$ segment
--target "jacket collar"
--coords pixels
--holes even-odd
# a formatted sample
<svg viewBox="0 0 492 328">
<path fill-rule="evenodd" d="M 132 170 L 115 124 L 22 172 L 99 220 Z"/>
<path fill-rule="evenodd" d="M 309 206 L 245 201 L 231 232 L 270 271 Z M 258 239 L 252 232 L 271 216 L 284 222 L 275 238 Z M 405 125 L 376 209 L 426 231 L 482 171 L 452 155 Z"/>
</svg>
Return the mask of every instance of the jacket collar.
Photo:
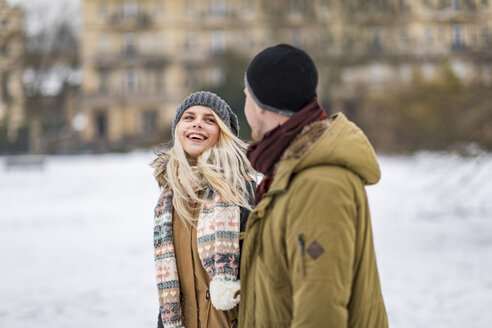
<svg viewBox="0 0 492 328">
<path fill-rule="evenodd" d="M 305 127 L 299 135 L 286 150 L 282 156 L 276 169 L 275 177 L 269 190 L 262 198 L 270 198 L 275 195 L 283 193 L 286 191 L 293 175 L 296 173 L 296 169 L 305 156 L 308 156 L 310 151 L 314 148 L 315 144 L 322 142 L 323 136 L 338 128 L 340 121 L 347 120 L 345 116 L 341 113 L 338 113 L 324 120 L 311 123 L 311 124 Z"/>
</svg>

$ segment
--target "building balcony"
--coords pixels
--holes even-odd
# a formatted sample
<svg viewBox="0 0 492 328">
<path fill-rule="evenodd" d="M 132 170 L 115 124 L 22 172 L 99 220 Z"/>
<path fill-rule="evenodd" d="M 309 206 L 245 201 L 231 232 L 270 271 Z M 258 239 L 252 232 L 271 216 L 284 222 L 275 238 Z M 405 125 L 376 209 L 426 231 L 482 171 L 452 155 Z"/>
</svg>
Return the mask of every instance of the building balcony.
<svg viewBox="0 0 492 328">
<path fill-rule="evenodd" d="M 160 106 L 164 102 L 169 100 L 169 96 L 164 91 L 148 90 L 142 88 L 139 90 L 127 91 L 123 89 L 108 89 L 104 90 L 99 90 L 83 93 L 82 97 L 84 105 L 91 106 L 109 106 L 125 104 L 133 104 L 139 106 Z"/>
<path fill-rule="evenodd" d="M 165 66 L 169 61 L 167 57 L 163 54 L 141 54 L 134 50 L 128 50 L 128 49 L 122 53 L 116 54 L 102 54 L 94 56 L 91 61 L 93 66 L 95 66 L 100 69 L 112 69 L 122 67 L 132 66 L 143 67 L 155 67 L 157 68 Z"/>
<path fill-rule="evenodd" d="M 451 46 L 451 50 L 454 52 L 466 52 L 464 51 L 468 50 L 465 44 L 466 43 L 460 42 L 453 42 Z"/>
<path fill-rule="evenodd" d="M 145 13 L 139 13 L 138 15 L 130 16 L 126 16 L 120 13 L 111 16 L 109 20 L 109 24 L 111 29 L 119 29 L 131 31 L 138 30 L 147 29 L 151 27 L 153 23 L 151 16 Z"/>
</svg>

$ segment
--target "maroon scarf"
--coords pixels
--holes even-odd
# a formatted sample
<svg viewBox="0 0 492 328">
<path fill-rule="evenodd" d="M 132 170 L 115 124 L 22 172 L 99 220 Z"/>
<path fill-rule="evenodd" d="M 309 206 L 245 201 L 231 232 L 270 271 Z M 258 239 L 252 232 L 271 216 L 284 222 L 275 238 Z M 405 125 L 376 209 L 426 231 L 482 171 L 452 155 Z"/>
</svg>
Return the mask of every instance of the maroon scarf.
<svg viewBox="0 0 492 328">
<path fill-rule="evenodd" d="M 266 133 L 262 140 L 252 144 L 248 147 L 247 156 L 254 168 L 258 171 L 264 174 L 264 178 L 258 187 L 255 193 L 255 205 L 258 204 L 262 197 L 269 189 L 273 178 L 275 165 L 280 159 L 285 150 L 302 130 L 307 125 L 318 120 L 322 120 L 328 116 L 318 103 L 315 97 L 310 103 L 283 124 Z"/>
</svg>

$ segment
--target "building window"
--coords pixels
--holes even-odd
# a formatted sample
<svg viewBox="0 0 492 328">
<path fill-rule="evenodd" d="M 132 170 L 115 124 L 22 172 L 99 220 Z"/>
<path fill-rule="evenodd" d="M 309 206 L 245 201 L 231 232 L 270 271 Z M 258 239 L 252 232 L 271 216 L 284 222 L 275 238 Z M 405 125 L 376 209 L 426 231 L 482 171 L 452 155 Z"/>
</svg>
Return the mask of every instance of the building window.
<svg viewBox="0 0 492 328">
<path fill-rule="evenodd" d="M 462 25 L 460 24 L 453 24 L 452 29 L 452 49 L 455 50 L 461 50 L 465 48 L 465 46 L 463 36 L 463 32 Z"/>
<path fill-rule="evenodd" d="M 222 16 L 226 15 L 227 11 L 227 9 L 226 2 L 223 0 L 212 0 L 210 3 L 210 13 L 213 15 Z"/>
<path fill-rule="evenodd" d="M 266 47 L 273 43 L 275 39 L 275 38 L 274 34 L 272 30 L 268 30 L 263 33 L 262 38 L 258 40 L 258 43 L 264 45 L 262 46 Z"/>
<path fill-rule="evenodd" d="M 125 79 L 125 91 L 128 93 L 134 93 L 136 89 L 136 73 L 134 69 L 128 69 L 126 70 Z"/>
<path fill-rule="evenodd" d="M 0 54 L 2 54 L 2 56 L 7 56 L 9 52 L 8 45 L 9 44 L 3 44 L 0 49 Z"/>
<path fill-rule="evenodd" d="M 444 25 L 439 25 L 438 32 L 438 39 L 442 44 L 445 41 L 446 29 Z"/>
<path fill-rule="evenodd" d="M 187 50 L 196 49 L 197 47 L 195 33 L 191 31 L 187 32 L 184 42 L 184 46 L 185 50 Z"/>
<path fill-rule="evenodd" d="M 482 78 L 485 83 L 489 85 L 491 83 L 492 79 L 491 67 L 487 65 L 483 64 L 485 65 L 482 65 L 481 72 Z"/>
<path fill-rule="evenodd" d="M 320 7 L 325 10 L 329 10 L 330 8 L 330 0 L 320 0 Z"/>
<path fill-rule="evenodd" d="M 328 44 L 329 47 L 332 47 L 334 43 L 333 33 L 332 31 L 327 29 L 323 35 L 318 35 L 319 37 L 319 39 L 318 39 L 321 44 Z"/>
<path fill-rule="evenodd" d="M 412 78 L 412 69 L 410 65 L 408 64 L 402 64 L 399 68 L 399 72 L 400 78 L 402 82 L 407 83 L 411 82 Z"/>
<path fill-rule="evenodd" d="M 225 74 L 222 68 L 218 67 L 213 67 L 207 72 L 208 74 L 208 82 L 213 85 L 218 86 L 216 85 L 221 85 L 225 80 Z"/>
<path fill-rule="evenodd" d="M 154 39 L 152 34 L 150 33 L 141 33 L 139 37 L 139 45 L 138 50 L 139 48 L 139 53 L 148 55 L 153 53 L 153 41 Z"/>
<path fill-rule="evenodd" d="M 6 29 L 8 27 L 9 21 L 6 19 L 4 19 L 1 21 L 1 25 L 2 29 Z"/>
<path fill-rule="evenodd" d="M 107 111 L 103 109 L 96 109 L 94 112 L 94 120 L 96 137 L 101 139 L 105 139 L 107 137 L 108 123 Z"/>
<path fill-rule="evenodd" d="M 482 0 L 481 2 L 482 8 L 488 8 L 489 6 L 489 1 L 487 0 Z"/>
<path fill-rule="evenodd" d="M 431 8 L 430 0 L 423 0 L 423 4 L 424 8 Z"/>
<path fill-rule="evenodd" d="M 483 26 L 481 32 L 482 32 L 481 34 L 482 42 L 484 46 L 489 46 L 490 44 L 490 30 L 488 26 Z"/>
<path fill-rule="evenodd" d="M 369 11 L 374 12 L 381 12 L 384 8 L 384 4 L 376 1 L 370 1 L 369 4 Z"/>
<path fill-rule="evenodd" d="M 9 90 L 9 74 L 5 72 L 3 72 L 1 76 L 0 85 L 1 83 L 0 93 L 1 91 L 1 99 L 2 101 L 7 103 L 8 102 L 11 100 L 11 96 Z"/>
<path fill-rule="evenodd" d="M 436 71 L 434 66 L 432 64 L 428 63 L 425 63 L 421 65 L 421 72 L 423 76 L 427 79 L 432 79 L 435 75 Z"/>
<path fill-rule="evenodd" d="M 194 88 L 198 83 L 198 73 L 196 68 L 192 66 L 187 66 L 186 69 L 186 87 L 190 88 Z"/>
<path fill-rule="evenodd" d="M 162 16 L 164 12 L 164 3 L 160 1 L 159 2 L 155 4 L 154 16 L 155 15 L 157 17 Z"/>
<path fill-rule="evenodd" d="M 407 0 L 400 0 L 399 3 L 400 1 L 400 6 L 401 10 L 405 10 L 409 9 L 409 5 Z"/>
<path fill-rule="evenodd" d="M 123 5 L 123 17 L 129 19 L 137 17 L 138 13 L 138 3 L 136 2 L 128 2 Z"/>
<path fill-rule="evenodd" d="M 242 10 L 244 14 L 249 14 L 253 12 L 253 1 L 251 0 L 242 0 Z"/>
<path fill-rule="evenodd" d="M 428 45 L 430 45 L 432 42 L 432 32 L 431 28 L 427 26 L 427 27 L 424 28 L 423 35 L 424 43 Z"/>
<path fill-rule="evenodd" d="M 108 13 L 107 11 L 107 7 L 106 2 L 100 2 L 98 6 L 98 15 L 100 19 L 104 19 L 106 18 Z"/>
<path fill-rule="evenodd" d="M 211 44 L 212 49 L 212 53 L 216 55 L 221 54 L 225 51 L 226 45 L 226 41 L 225 34 L 223 30 L 214 30 L 212 33 L 212 46 Z"/>
<path fill-rule="evenodd" d="M 103 54 L 107 54 L 108 46 L 108 38 L 105 36 L 99 36 L 97 43 L 97 53 L 101 55 Z"/>
<path fill-rule="evenodd" d="M 451 67 L 452 71 L 456 74 L 459 79 L 465 79 L 470 72 L 469 67 L 467 67 L 466 63 L 460 60 L 453 60 L 451 63 Z"/>
<path fill-rule="evenodd" d="M 241 38 L 242 46 L 245 50 L 248 50 L 255 45 L 249 31 L 243 30 Z"/>
<path fill-rule="evenodd" d="M 99 72 L 99 91 L 102 93 L 107 93 L 108 89 L 109 81 L 109 72 L 106 70 L 102 70 L 100 71 Z"/>
<path fill-rule="evenodd" d="M 293 28 L 291 31 L 291 42 L 296 46 L 301 46 L 302 42 L 301 32 L 299 28 Z"/>
<path fill-rule="evenodd" d="M 400 38 L 402 42 L 404 45 L 408 45 L 410 42 L 410 40 L 408 30 L 406 27 L 402 27 L 400 30 Z"/>
<path fill-rule="evenodd" d="M 145 134 L 150 134 L 154 133 L 157 129 L 158 114 L 157 110 L 151 109 L 142 112 L 142 133 Z"/>
<path fill-rule="evenodd" d="M 185 6 L 185 10 L 187 14 L 193 14 L 195 8 L 194 7 L 194 0 L 186 0 Z"/>
<path fill-rule="evenodd" d="M 164 54 L 165 50 L 165 38 L 163 33 L 158 33 L 157 35 L 156 33 L 154 40 L 155 40 L 154 45 L 155 50 L 157 54 Z"/>
<path fill-rule="evenodd" d="M 381 31 L 379 27 L 373 27 L 372 30 L 372 40 L 370 48 L 371 52 L 376 53 L 380 53 L 382 52 L 381 35 Z"/>
<path fill-rule="evenodd" d="M 289 0 L 289 11 L 294 14 L 298 14 L 302 13 L 303 9 L 303 0 Z"/>
<path fill-rule="evenodd" d="M 276 8 L 276 7 L 273 1 L 261 1 L 262 8 L 261 9 L 263 12 L 268 14 L 269 15 L 275 12 Z"/>
<path fill-rule="evenodd" d="M 124 43 L 124 55 L 127 57 L 132 57 L 136 55 L 135 42 L 135 34 L 133 33 L 127 33 L 125 34 Z"/>
<path fill-rule="evenodd" d="M 461 8 L 461 1 L 459 0 L 452 0 L 452 8 L 455 10 L 460 10 Z"/>
<path fill-rule="evenodd" d="M 156 92 L 161 92 L 164 88 L 164 75 L 163 71 L 159 70 L 158 69 L 155 73 L 155 88 Z"/>
</svg>

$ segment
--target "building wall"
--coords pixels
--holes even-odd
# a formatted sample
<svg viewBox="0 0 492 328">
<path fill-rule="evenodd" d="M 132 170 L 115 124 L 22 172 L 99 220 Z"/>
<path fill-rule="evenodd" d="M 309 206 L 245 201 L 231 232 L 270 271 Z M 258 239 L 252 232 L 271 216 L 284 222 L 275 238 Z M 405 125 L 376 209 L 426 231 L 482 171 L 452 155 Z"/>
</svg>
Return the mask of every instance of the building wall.
<svg viewBox="0 0 492 328">
<path fill-rule="evenodd" d="M 164 11 L 160 5 L 161 1 L 141 1 L 127 2 L 115 0 L 111 1 L 84 1 L 83 9 L 84 21 L 82 44 L 83 81 L 82 86 L 82 109 L 89 123 L 83 133 L 83 138 L 87 141 L 98 139 L 106 139 L 112 143 L 128 137 L 148 138 L 168 121 L 166 115 L 168 102 L 176 91 L 172 82 L 176 74 L 172 64 L 167 62 L 165 49 L 173 46 L 168 43 L 162 24 Z"/>
<path fill-rule="evenodd" d="M 6 126 L 8 142 L 14 142 L 17 138 L 19 128 L 24 124 L 25 116 L 24 103 L 25 99 L 22 80 L 24 48 L 23 39 L 23 14 L 20 8 L 8 6 L 4 0 L 0 0 L 0 127 L 3 123 Z"/>
<path fill-rule="evenodd" d="M 256 0 L 143 0 L 139 1 L 119 0 L 84 0 L 83 7 L 82 61 L 84 78 L 82 86 L 82 113 L 88 118 L 88 124 L 82 135 L 85 141 L 100 139 L 116 142 L 129 138 L 144 138 L 161 133 L 169 126 L 176 107 L 186 95 L 200 85 L 220 82 L 224 74 L 214 63 L 225 51 L 232 50 L 249 58 L 265 47 L 281 42 L 287 42 L 304 48 L 313 56 L 320 70 L 320 96 L 340 103 L 357 96 L 362 90 L 377 92 L 389 85 L 397 84 L 406 85 L 418 77 L 435 78 L 444 66 L 449 67 L 466 83 L 491 83 L 492 57 L 492 4 L 490 0 L 381 0 L 377 1 L 291 0 L 278 1 Z"/>
</svg>

